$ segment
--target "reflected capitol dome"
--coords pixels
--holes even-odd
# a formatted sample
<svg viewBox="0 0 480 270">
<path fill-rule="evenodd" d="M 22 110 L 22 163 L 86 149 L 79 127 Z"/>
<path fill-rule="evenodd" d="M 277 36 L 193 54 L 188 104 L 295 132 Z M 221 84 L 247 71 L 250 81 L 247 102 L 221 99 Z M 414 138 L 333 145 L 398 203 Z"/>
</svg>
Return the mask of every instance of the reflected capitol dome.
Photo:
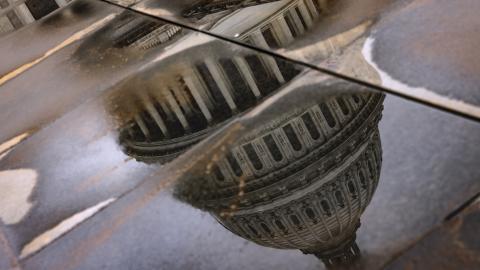
<svg viewBox="0 0 480 270">
<path fill-rule="evenodd" d="M 377 126 L 381 116 L 383 96 L 379 94 L 365 94 L 335 96 L 304 110 L 292 110 L 285 117 L 266 123 L 260 123 L 258 129 L 252 131 L 232 147 L 224 159 L 219 160 L 212 168 L 212 172 L 201 180 L 193 177 L 176 186 L 176 195 L 183 200 L 197 207 L 210 211 L 227 229 L 240 236 L 261 245 L 283 249 L 300 249 L 305 253 L 317 255 L 327 266 L 349 262 L 360 254 L 355 241 L 355 233 L 360 225 L 360 216 L 370 202 L 378 183 L 380 174 L 382 155 L 380 140 Z"/>
<path fill-rule="evenodd" d="M 305 107 L 286 108 L 274 119 L 260 123 L 232 145 L 222 159 L 216 160 L 207 174 L 193 176 L 175 186 L 175 195 L 181 200 L 213 214 L 223 226 L 235 234 L 261 245 L 282 249 L 298 249 L 307 254 L 314 254 L 328 266 L 347 263 L 358 257 L 360 253 L 355 241 L 361 215 L 371 200 L 379 181 L 382 153 L 378 127 L 383 107 L 384 95 L 361 91 L 357 93 L 332 95 L 315 104 Z M 255 107 L 269 96 L 305 78 L 306 72 L 291 64 L 266 55 L 252 54 L 223 57 L 215 54 L 215 48 L 202 55 L 202 61 L 183 61 L 184 54 L 171 56 L 165 68 L 155 71 L 164 75 L 152 75 L 150 81 L 143 79 L 140 90 L 137 83 L 125 83 L 112 103 L 116 106 L 112 111 L 113 115 L 123 123 L 119 131 L 120 143 L 127 154 L 141 161 L 152 163 L 167 163 L 226 124 L 230 120 Z M 225 2 L 241 2 L 252 6 L 254 2 L 273 2 L 258 6 L 270 10 L 270 15 L 254 23 L 247 23 L 244 29 L 227 29 L 240 33 L 239 37 L 258 46 L 272 48 L 285 46 L 311 27 L 327 1 L 307 0 L 290 1 L 211 1 L 211 6 L 196 6 L 183 14 L 194 17 L 206 16 Z M 128 40 L 125 46 L 143 49 L 155 49 L 160 43 L 191 42 L 188 38 L 176 39 L 181 31 L 172 26 L 147 24 L 135 19 L 125 19 L 119 30 L 111 35 L 116 40 Z M 212 26 L 212 31 L 223 31 L 229 19 L 235 21 L 242 18 L 242 8 L 227 15 Z"/>
</svg>

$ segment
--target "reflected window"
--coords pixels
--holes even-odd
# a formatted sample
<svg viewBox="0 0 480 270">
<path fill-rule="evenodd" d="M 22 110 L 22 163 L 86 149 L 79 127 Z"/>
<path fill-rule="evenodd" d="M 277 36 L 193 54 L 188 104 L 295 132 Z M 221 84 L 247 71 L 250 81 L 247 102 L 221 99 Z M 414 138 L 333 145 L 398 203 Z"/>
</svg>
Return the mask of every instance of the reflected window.
<svg viewBox="0 0 480 270">
<path fill-rule="evenodd" d="M 322 200 L 320 203 L 322 209 L 325 214 L 325 215 L 330 216 L 331 216 L 331 213 L 330 206 L 327 200 Z"/>
<path fill-rule="evenodd" d="M 290 218 L 294 225 L 296 226 L 300 226 L 301 224 L 301 223 L 297 216 L 295 215 L 290 215 Z"/>
<path fill-rule="evenodd" d="M 336 123 L 335 119 L 329 107 L 324 103 L 322 103 L 321 105 L 320 103 L 320 108 L 325 119 L 326 120 L 329 127 L 334 128 L 336 124 Z"/>
<path fill-rule="evenodd" d="M 357 197 L 357 193 L 354 183 L 352 181 L 348 181 L 347 186 L 349 192 L 352 198 L 356 198 Z"/>
<path fill-rule="evenodd" d="M 26 0 L 25 3 L 30 11 L 33 17 L 37 20 L 45 16 L 60 7 L 58 5 L 54 0 Z"/>
<path fill-rule="evenodd" d="M 281 152 L 272 135 L 268 135 L 263 138 L 263 139 L 266 145 L 274 160 L 277 161 L 277 162 L 282 160 L 283 158 L 283 156 Z"/>
<path fill-rule="evenodd" d="M 320 138 L 320 134 L 314 122 L 312 116 L 308 113 L 306 113 L 302 115 L 301 118 L 305 125 L 312 139 L 316 140 Z"/>
<path fill-rule="evenodd" d="M 343 98 L 337 98 L 336 100 L 339 105 L 341 110 L 344 115 L 348 115 L 350 112 L 350 111 L 348 107 Z"/>
<path fill-rule="evenodd" d="M 226 155 L 227 161 L 232 169 L 235 175 L 239 177 L 242 176 L 243 173 L 241 168 L 237 161 L 232 154 L 233 153 L 229 153 Z"/>
<path fill-rule="evenodd" d="M 302 145 L 297 136 L 291 124 L 289 124 L 285 126 L 284 125 L 283 129 L 292 147 L 295 151 L 298 151 L 302 149 Z"/>
<path fill-rule="evenodd" d="M 248 157 L 256 170 L 261 170 L 263 167 L 263 165 L 255 150 L 252 145 L 253 144 L 248 144 L 244 146 L 243 147 Z"/>
<path fill-rule="evenodd" d="M 309 218 L 313 221 L 315 221 L 316 217 L 315 212 L 314 213 L 313 209 L 309 208 L 308 207 L 305 211 L 306 214 L 308 218 Z"/>
</svg>

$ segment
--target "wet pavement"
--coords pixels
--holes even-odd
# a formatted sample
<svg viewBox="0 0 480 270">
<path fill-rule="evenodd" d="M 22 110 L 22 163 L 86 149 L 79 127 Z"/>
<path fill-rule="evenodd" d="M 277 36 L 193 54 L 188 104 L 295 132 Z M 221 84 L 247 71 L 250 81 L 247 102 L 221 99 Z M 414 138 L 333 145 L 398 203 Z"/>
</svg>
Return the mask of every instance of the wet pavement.
<svg viewBox="0 0 480 270">
<path fill-rule="evenodd" d="M 343 1 L 329 2 L 328 9 L 305 2 L 294 8 L 298 1 L 274 1 L 262 4 L 209 5 L 192 7 L 187 3 L 154 1 L 119 3 L 134 9 L 130 11 L 103 1 L 76 1 L 31 25 L 0 39 L 0 116 L 3 125 L 0 134 L 0 269 L 324 269 L 322 261 L 298 251 L 269 248 L 285 241 L 319 257 L 327 253 L 317 241 L 318 254 L 307 248 L 318 217 L 302 202 L 306 214 L 284 214 L 290 235 L 277 222 L 273 233 L 268 229 L 266 216 L 302 208 L 291 205 L 319 192 L 337 204 L 325 207 L 322 202 L 318 210 L 335 246 L 351 233 L 358 210 L 361 224 L 355 235 L 363 257 L 352 264 L 351 269 L 423 269 L 433 266 L 440 269 L 478 269 L 478 256 L 476 205 L 468 200 L 480 193 L 478 162 L 480 130 L 476 94 L 475 28 L 474 1 L 463 0 L 453 6 L 449 1 L 365 1 L 360 9 Z M 368 164 L 369 182 L 350 187 L 351 170 Z M 172 24 L 139 14 L 135 10 L 184 24 Z M 278 9 L 289 19 L 274 19 L 267 14 Z M 453 252 L 440 261 L 444 246 L 452 246 Z M 468 201 L 467 209 L 452 218 L 451 214 Z M 451 9 L 449 19 L 440 21 L 438 14 Z M 315 11 L 323 10 L 326 16 L 314 19 Z M 239 164 L 232 163 L 228 153 L 233 152 Z M 269 135 L 277 146 L 278 152 L 268 142 Z M 214 35 L 241 40 L 229 41 Z M 334 190 L 344 185 L 340 195 Z M 368 158 L 377 162 L 373 169 Z M 219 179 L 217 168 L 225 179 Z"/>
<path fill-rule="evenodd" d="M 479 213 L 479 204 L 478 199 L 466 208 L 458 215 L 447 221 L 443 225 L 436 228 L 428 234 L 402 256 L 392 263 L 389 269 L 425 269 L 429 268 L 436 269 L 476 269 L 478 264 L 478 258 L 477 254 L 479 249 L 478 242 L 479 241 L 477 231 L 480 224 Z M 425 260 L 426 257 L 436 257 L 438 260 Z"/>
<path fill-rule="evenodd" d="M 476 49 L 480 42 L 478 38 L 479 24 L 475 11 L 479 3 L 475 1 L 459 1 L 455 3 L 448 1 L 415 1 L 405 8 L 392 13 L 387 19 L 383 20 L 374 28 L 372 37 L 375 41 L 373 47 L 373 59 L 377 64 L 379 68 L 387 73 L 394 79 L 412 87 L 422 87 L 446 96 L 478 105 L 479 101 L 478 92 L 479 82 L 476 75 L 480 69 L 478 56 Z M 444 16 L 445 12 L 448 12 L 448 16 Z"/>
</svg>

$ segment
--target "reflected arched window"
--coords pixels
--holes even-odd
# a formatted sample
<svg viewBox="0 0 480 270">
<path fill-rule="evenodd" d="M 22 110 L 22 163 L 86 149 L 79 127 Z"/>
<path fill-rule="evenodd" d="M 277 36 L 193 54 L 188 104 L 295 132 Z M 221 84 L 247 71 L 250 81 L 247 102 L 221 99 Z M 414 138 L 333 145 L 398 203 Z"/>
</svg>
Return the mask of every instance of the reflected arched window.
<svg viewBox="0 0 480 270">
<path fill-rule="evenodd" d="M 282 160 L 283 158 L 282 152 L 281 152 L 272 135 L 268 135 L 263 138 L 263 139 L 266 145 L 274 160 L 277 161 L 277 162 Z"/>
<path fill-rule="evenodd" d="M 344 115 L 349 115 L 350 111 L 350 110 L 345 102 L 343 98 L 337 98 L 336 100 L 339 105 L 341 110 Z"/>
<path fill-rule="evenodd" d="M 336 121 L 329 107 L 325 103 L 321 103 L 323 104 L 320 104 L 320 108 L 324 117 L 327 122 L 327 123 L 331 128 L 335 127 L 336 123 Z"/>
<path fill-rule="evenodd" d="M 312 116 L 308 113 L 306 113 L 302 115 L 301 118 L 305 125 L 312 139 L 316 140 L 320 138 L 320 134 L 314 122 Z"/>
<path fill-rule="evenodd" d="M 229 153 L 226 155 L 227 161 L 232 169 L 235 175 L 239 177 L 242 176 L 243 173 L 241 168 L 237 161 L 231 153 Z"/>
<path fill-rule="evenodd" d="M 298 151 L 302 149 L 302 145 L 297 136 L 291 124 L 289 124 L 285 126 L 284 125 L 283 129 L 292 147 L 295 151 Z"/>
<path fill-rule="evenodd" d="M 243 147 L 248 157 L 256 170 L 261 170 L 263 167 L 263 165 L 254 148 L 252 144 L 246 144 L 248 145 L 244 145 Z"/>
</svg>

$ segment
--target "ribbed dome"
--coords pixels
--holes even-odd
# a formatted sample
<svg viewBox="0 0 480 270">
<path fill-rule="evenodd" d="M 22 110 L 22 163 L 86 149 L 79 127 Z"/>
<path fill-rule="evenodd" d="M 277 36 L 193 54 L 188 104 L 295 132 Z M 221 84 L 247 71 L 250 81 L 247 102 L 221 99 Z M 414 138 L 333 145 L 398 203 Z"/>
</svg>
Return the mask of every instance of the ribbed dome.
<svg viewBox="0 0 480 270">
<path fill-rule="evenodd" d="M 238 191 L 238 184 L 241 180 L 245 182 L 243 190 L 242 200 L 238 202 L 237 207 L 250 208 L 259 204 L 283 197 L 288 190 L 299 189 L 336 166 L 343 160 L 357 151 L 363 150 L 365 144 L 371 140 L 381 113 L 381 103 L 383 96 L 378 94 L 360 94 L 356 95 L 344 95 L 333 98 L 304 110 L 296 111 L 285 118 L 263 125 L 256 130 L 250 132 L 249 138 L 244 138 L 227 154 L 225 159 L 219 161 L 213 167 L 212 172 L 207 185 L 215 188 L 209 190 L 208 194 L 196 194 L 195 201 L 210 209 L 228 209 L 232 199 L 236 198 Z M 266 190 L 270 185 L 273 190 Z"/>
<path fill-rule="evenodd" d="M 212 212 L 223 225 L 237 235 L 265 246 L 286 249 L 300 249 L 307 253 L 313 253 L 327 261 L 336 256 L 345 257 L 349 251 L 352 257 L 357 252 L 354 243 L 356 230 L 359 226 L 360 216 L 370 201 L 378 183 L 381 165 L 381 146 L 377 125 L 381 117 L 383 94 L 362 94 L 338 96 L 299 112 L 295 110 L 288 118 L 272 123 L 264 123 L 249 136 L 233 146 L 225 158 L 219 161 L 213 166 L 212 173 L 203 181 L 192 180 L 176 188 L 177 196 L 195 206 Z"/>
</svg>

